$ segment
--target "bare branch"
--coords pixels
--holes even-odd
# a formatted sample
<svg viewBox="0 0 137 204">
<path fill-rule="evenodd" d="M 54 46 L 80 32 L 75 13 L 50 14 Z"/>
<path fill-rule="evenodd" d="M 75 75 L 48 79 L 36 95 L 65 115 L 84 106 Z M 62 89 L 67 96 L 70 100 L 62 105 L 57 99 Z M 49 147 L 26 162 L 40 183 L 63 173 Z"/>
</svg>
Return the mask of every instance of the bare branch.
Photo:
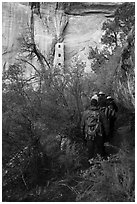
<svg viewBox="0 0 137 204">
<path fill-rule="evenodd" d="M 25 62 L 32 66 L 36 72 L 40 75 L 40 73 L 34 65 L 28 61 L 23 59 L 20 60 L 24 62 Z"/>
</svg>

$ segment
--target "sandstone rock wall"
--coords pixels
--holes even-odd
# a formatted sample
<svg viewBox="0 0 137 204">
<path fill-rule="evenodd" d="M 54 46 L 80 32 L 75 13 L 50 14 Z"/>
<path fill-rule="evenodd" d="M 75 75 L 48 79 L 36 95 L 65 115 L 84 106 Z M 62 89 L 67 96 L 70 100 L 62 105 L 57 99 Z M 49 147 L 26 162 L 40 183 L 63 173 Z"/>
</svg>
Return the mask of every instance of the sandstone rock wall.
<svg viewBox="0 0 137 204">
<path fill-rule="evenodd" d="M 3 2 L 2 5 L 2 43 L 3 59 L 3 63 L 12 63 L 14 60 L 17 53 L 19 49 L 18 40 L 17 40 L 22 34 L 24 30 L 29 22 L 30 18 L 30 9 L 26 6 L 19 3 L 11 2 L 13 3 L 7 2 Z"/>
<path fill-rule="evenodd" d="M 65 67 L 71 62 L 72 57 L 76 56 L 82 61 L 86 62 L 86 71 L 90 70 L 90 60 L 88 59 L 89 49 L 90 46 L 95 47 L 101 47 L 100 40 L 102 33 L 101 27 L 104 21 L 109 17 L 113 17 L 113 13 L 118 3 L 98 3 L 93 2 L 81 3 L 67 3 L 67 5 L 60 3 L 48 3 L 46 2 L 41 5 L 41 18 L 35 12 L 34 17 L 34 34 L 35 42 L 37 46 L 43 55 L 48 58 L 49 54 L 54 55 L 54 50 L 56 43 L 62 42 L 64 43 L 65 57 Z M 3 59 L 3 64 L 7 66 L 15 61 L 18 52 L 20 48 L 18 42 L 18 38 L 24 34 L 26 29 L 30 23 L 31 11 L 30 6 L 26 3 L 4 2 L 2 4 L 2 37 Z M 125 71 L 121 69 L 122 61 L 120 63 L 114 83 L 115 91 L 115 95 L 118 100 L 122 100 L 127 107 L 133 109 L 135 104 L 134 100 L 135 90 L 134 84 L 135 80 L 134 75 L 134 71 L 135 61 L 130 69 Z M 131 49 L 131 55 L 130 55 L 134 62 L 134 45 Z"/>
<path fill-rule="evenodd" d="M 125 105 L 125 107 L 129 109 L 133 112 L 135 111 L 135 28 L 133 28 L 129 34 L 127 38 L 125 46 L 121 52 L 120 55 L 120 62 L 117 68 L 116 73 L 114 77 L 114 92 L 115 96 L 121 103 Z"/>
<path fill-rule="evenodd" d="M 87 63 L 87 69 L 89 69 L 90 65 L 88 58 L 88 52 L 89 46 L 100 46 L 100 38 L 102 33 L 101 28 L 102 24 L 106 19 L 106 15 L 111 14 L 115 8 L 112 7 L 108 8 L 108 6 L 93 3 L 89 6 L 85 7 L 86 3 L 83 7 L 78 6 L 78 10 L 72 7 L 68 14 L 66 14 L 60 5 L 59 10 L 56 10 L 56 3 L 46 3 L 41 6 L 41 11 L 42 19 L 38 15 L 34 14 L 34 23 L 35 41 L 41 52 L 46 56 L 50 53 L 51 47 L 60 40 L 64 41 L 65 49 L 65 64 L 67 65 L 71 59 L 74 55 L 78 55 L 80 59 Z M 3 21 L 2 25 L 3 31 L 2 30 L 3 38 L 3 51 L 4 53 L 3 62 L 7 61 L 9 62 L 13 61 L 19 48 L 17 38 L 21 36 L 23 32 L 30 23 L 31 10 L 27 3 L 26 4 L 10 2 L 4 2 L 3 5 Z M 8 53 L 5 53 L 6 49 Z M 63 39 L 60 38 L 63 37 Z"/>
</svg>

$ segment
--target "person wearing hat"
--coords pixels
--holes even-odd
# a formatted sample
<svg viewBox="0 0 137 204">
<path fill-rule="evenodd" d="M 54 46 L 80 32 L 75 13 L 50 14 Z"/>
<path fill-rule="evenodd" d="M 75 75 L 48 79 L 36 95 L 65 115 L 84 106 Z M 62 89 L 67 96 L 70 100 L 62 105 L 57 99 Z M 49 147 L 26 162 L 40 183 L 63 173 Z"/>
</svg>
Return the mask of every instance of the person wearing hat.
<svg viewBox="0 0 137 204">
<path fill-rule="evenodd" d="M 96 94 L 92 96 L 91 100 L 95 99 L 98 103 L 98 95 Z"/>
<path fill-rule="evenodd" d="M 106 142 L 109 134 L 109 123 L 106 116 L 105 111 L 106 113 L 106 96 L 104 92 L 102 91 L 100 91 L 98 95 L 98 105 L 100 112 L 100 113 L 102 120 L 103 128 L 103 132 Z"/>
<path fill-rule="evenodd" d="M 116 113 L 118 110 L 118 108 L 114 100 L 111 96 L 107 96 L 106 101 L 106 105 L 109 106 L 107 105 L 112 104 L 114 109 L 115 109 Z"/>
<path fill-rule="evenodd" d="M 99 95 L 105 95 L 105 93 L 101 91 L 100 90 Z"/>
<path fill-rule="evenodd" d="M 102 156 L 106 155 L 105 154 L 104 141 L 104 137 L 102 129 L 102 123 L 100 115 L 100 112 L 98 106 L 98 97 L 94 95 L 93 97 L 92 95 L 90 107 L 89 106 L 88 110 L 84 111 L 81 122 L 81 131 L 83 135 L 86 142 L 86 144 L 88 151 L 88 158 L 89 160 L 94 157 L 98 155 L 96 154 L 100 154 Z"/>
<path fill-rule="evenodd" d="M 107 109 L 109 107 L 113 110 L 114 110 L 112 114 L 111 112 L 112 116 L 115 115 L 116 112 L 118 112 L 118 108 L 114 100 L 111 96 L 107 96 L 106 101 L 106 105 Z M 109 114 L 110 114 L 110 113 L 109 112 Z M 109 116 L 108 115 L 108 117 L 109 117 Z"/>
<path fill-rule="evenodd" d="M 106 106 L 106 97 L 104 92 L 100 91 L 98 95 L 99 95 L 98 98 L 98 104 L 99 108 L 105 108 Z"/>
</svg>

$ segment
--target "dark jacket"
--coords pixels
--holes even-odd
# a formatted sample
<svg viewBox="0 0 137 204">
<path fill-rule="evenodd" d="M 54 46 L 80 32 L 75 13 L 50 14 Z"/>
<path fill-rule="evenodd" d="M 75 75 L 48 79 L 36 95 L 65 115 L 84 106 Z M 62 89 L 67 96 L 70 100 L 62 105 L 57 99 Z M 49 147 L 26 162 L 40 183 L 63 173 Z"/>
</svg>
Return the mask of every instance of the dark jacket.
<svg viewBox="0 0 137 204">
<path fill-rule="evenodd" d="M 92 136 L 94 137 L 88 137 L 88 133 L 86 131 L 86 124 L 87 126 L 86 122 L 91 113 L 91 111 L 97 111 L 95 112 L 99 113 L 99 119 L 101 123 L 100 122 L 101 126 L 101 130 L 102 128 L 103 123 L 101 121 L 100 112 L 99 108 L 98 108 L 95 106 L 90 106 L 90 108 L 88 110 L 84 111 L 81 123 L 81 130 L 83 134 L 84 138 L 83 138 L 86 143 L 88 152 L 88 158 L 90 159 L 97 156 L 98 153 L 99 155 L 103 156 L 105 155 L 105 151 L 104 144 L 105 139 L 104 135 L 105 136 L 103 131 L 100 132 L 103 134 L 99 134 L 101 133 L 99 132 L 94 136 L 96 137 Z"/>
<path fill-rule="evenodd" d="M 101 107 L 106 107 L 106 96 L 104 95 L 100 95 L 98 99 L 98 106 Z"/>
<path fill-rule="evenodd" d="M 100 112 L 99 111 L 99 109 L 95 106 L 91 106 L 87 109 L 89 110 L 84 111 L 83 114 L 81 122 L 81 131 L 84 136 L 85 132 L 85 124 L 86 126 L 85 122 L 89 116 L 91 110 L 96 111 Z"/>
<path fill-rule="evenodd" d="M 114 100 L 112 99 L 108 100 L 106 102 L 106 107 L 109 107 L 116 112 L 118 112 L 118 108 Z"/>
</svg>

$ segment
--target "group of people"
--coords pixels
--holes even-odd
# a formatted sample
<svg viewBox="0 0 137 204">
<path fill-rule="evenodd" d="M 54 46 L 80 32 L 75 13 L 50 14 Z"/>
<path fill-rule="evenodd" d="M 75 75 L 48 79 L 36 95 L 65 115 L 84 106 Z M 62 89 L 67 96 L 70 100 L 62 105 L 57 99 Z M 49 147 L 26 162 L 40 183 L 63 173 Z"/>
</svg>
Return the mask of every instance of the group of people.
<svg viewBox="0 0 137 204">
<path fill-rule="evenodd" d="M 95 93 L 91 98 L 90 106 L 84 111 L 81 122 L 81 131 L 87 146 L 89 159 L 90 159 L 97 156 L 98 153 L 101 156 L 105 156 L 105 150 L 104 143 L 109 141 L 112 137 L 114 132 L 114 128 L 116 117 L 118 110 L 118 108 L 114 100 L 111 96 L 107 95 L 101 91 L 99 93 Z"/>
</svg>

